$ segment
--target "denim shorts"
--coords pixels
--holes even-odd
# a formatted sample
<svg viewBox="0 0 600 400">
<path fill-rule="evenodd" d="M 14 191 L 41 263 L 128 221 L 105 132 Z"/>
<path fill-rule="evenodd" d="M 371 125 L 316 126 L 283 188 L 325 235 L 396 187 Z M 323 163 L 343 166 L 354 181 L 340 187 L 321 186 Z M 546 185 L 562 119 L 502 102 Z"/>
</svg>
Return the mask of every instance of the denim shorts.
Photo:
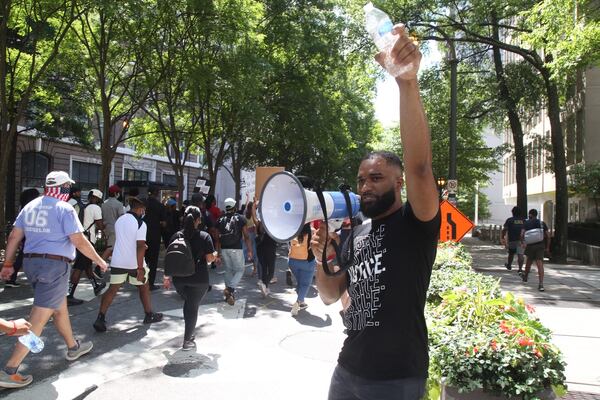
<svg viewBox="0 0 600 400">
<path fill-rule="evenodd" d="M 69 286 L 70 268 L 68 262 L 44 258 L 26 258 L 23 261 L 23 269 L 34 291 L 34 306 L 58 310 L 66 298 Z"/>
<path fill-rule="evenodd" d="M 420 400 L 425 396 L 426 378 L 408 378 L 389 380 L 374 380 L 362 378 L 351 373 L 338 364 L 335 369 L 332 377 L 329 392 L 328 400 Z"/>
</svg>

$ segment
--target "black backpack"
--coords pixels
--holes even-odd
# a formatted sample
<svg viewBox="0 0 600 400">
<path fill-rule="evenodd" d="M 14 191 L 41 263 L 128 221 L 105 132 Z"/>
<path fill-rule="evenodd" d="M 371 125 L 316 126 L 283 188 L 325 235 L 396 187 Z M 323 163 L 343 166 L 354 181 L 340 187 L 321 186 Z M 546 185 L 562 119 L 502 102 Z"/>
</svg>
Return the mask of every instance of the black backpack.
<svg viewBox="0 0 600 400">
<path fill-rule="evenodd" d="M 217 224 L 220 235 L 220 242 L 222 248 L 235 248 L 240 245 L 241 241 L 242 233 L 240 225 L 239 214 L 232 214 L 220 217 Z"/>
<path fill-rule="evenodd" d="M 166 250 L 165 261 L 165 275 L 175 277 L 187 277 L 192 275 L 195 273 L 196 267 L 189 242 L 185 238 L 182 233 L 179 233 L 175 239 L 169 244 Z"/>
</svg>

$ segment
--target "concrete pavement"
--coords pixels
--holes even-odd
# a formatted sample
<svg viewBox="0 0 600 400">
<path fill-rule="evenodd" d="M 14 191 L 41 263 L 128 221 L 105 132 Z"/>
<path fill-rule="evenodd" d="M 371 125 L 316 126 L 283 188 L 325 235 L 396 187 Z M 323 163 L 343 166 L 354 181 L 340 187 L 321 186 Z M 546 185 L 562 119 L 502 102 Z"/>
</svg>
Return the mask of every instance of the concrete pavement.
<svg viewBox="0 0 600 400">
<path fill-rule="evenodd" d="M 565 266 L 544 262 L 545 275 L 544 280 L 545 292 L 538 292 L 538 281 L 537 270 L 533 265 L 529 276 L 528 283 L 524 283 L 516 272 L 518 268 L 515 259 L 512 272 L 505 269 L 506 253 L 501 246 L 475 238 L 467 237 L 463 240 L 473 257 L 473 266 L 478 271 L 501 279 L 500 284 L 503 291 L 511 291 L 535 306 L 538 317 L 553 333 L 554 342 L 561 350 L 567 363 L 566 374 L 569 391 L 589 393 L 589 398 L 600 398 L 600 267 L 580 265 L 574 260 Z M 574 393 L 572 398 L 585 398 L 573 396 L 579 395 Z"/>
<path fill-rule="evenodd" d="M 109 330 L 104 334 L 97 334 L 92 327 L 99 305 L 98 299 L 92 299 L 81 306 L 70 308 L 74 330 L 79 337 L 93 341 L 95 346 L 93 352 L 72 364 L 64 360 L 64 344 L 51 325 L 42 334 L 47 346 L 41 354 L 27 356 L 21 372 L 34 374 L 34 383 L 29 387 L 18 390 L 0 390 L 0 399 L 107 399 L 188 398 L 192 395 L 197 398 L 226 399 L 325 399 L 333 369 L 344 338 L 342 321 L 339 312 L 341 305 L 324 306 L 313 288 L 306 300 L 309 306 L 295 318 L 290 315 L 291 305 L 296 300 L 294 290 L 285 284 L 286 259 L 282 250 L 277 259 L 277 283 L 271 286 L 272 295 L 264 300 L 248 267 L 235 306 L 230 306 L 222 301 L 223 278 L 214 270 L 210 271 L 213 287 L 202 303 L 197 326 L 197 351 L 183 352 L 181 348 L 183 331 L 182 302 L 175 291 L 153 291 L 152 299 L 155 310 L 165 313 L 164 321 L 151 325 L 142 325 L 143 313 L 135 289 L 129 288 L 118 295 L 107 316 Z M 12 299 L 16 307 L 5 306 L 2 316 L 9 318 L 27 315 L 30 288 L 24 287 L 17 289 L 6 289 L 0 296 L 0 304 Z M 1 362 L 5 362 L 15 339 L 1 338 L 0 345 Z M 90 288 L 84 288 L 79 297 L 85 297 Z"/>
<path fill-rule="evenodd" d="M 222 275 L 210 270 L 213 289 L 204 300 L 199 313 L 196 352 L 180 351 L 183 331 L 182 302 L 174 291 L 157 291 L 151 294 L 155 310 L 165 313 L 165 321 L 152 325 L 142 325 L 143 312 L 135 289 L 130 287 L 119 294 L 108 314 L 109 332 L 97 334 L 92 327 L 99 305 L 85 282 L 77 296 L 87 299 L 84 305 L 70 308 L 74 330 L 79 337 L 94 342 L 94 352 L 71 364 L 64 359 L 64 344 L 51 325 L 44 332 L 46 347 L 41 354 L 27 356 L 22 372 L 33 374 L 35 381 L 30 387 L 19 390 L 0 390 L 0 399 L 111 399 L 132 400 L 152 398 L 180 399 L 189 397 L 219 399 L 325 399 L 331 374 L 344 338 L 339 304 L 324 306 L 313 288 L 307 300 L 309 307 L 294 318 L 289 313 L 295 297 L 293 290 L 285 285 L 286 254 L 282 249 L 277 260 L 277 274 L 279 282 L 271 287 L 273 295 L 263 300 L 254 278 L 246 274 L 235 307 L 228 306 L 222 300 Z M 600 269 L 572 264 L 564 266 L 547 265 L 545 293 L 538 292 L 535 271 L 530 275 L 530 283 L 524 284 L 514 271 L 507 271 L 503 266 L 506 257 L 499 246 L 466 237 L 464 241 L 473 255 L 475 268 L 481 272 L 501 278 L 502 288 L 516 293 L 535 305 L 540 319 L 554 331 L 555 342 L 565 354 L 570 399 L 600 399 L 600 310 Z M 31 289 L 27 286 L 17 289 L 5 289 L 0 295 L 0 314 L 5 318 L 27 316 L 31 302 Z M 0 362 L 6 361 L 15 339 L 0 338 Z"/>
</svg>

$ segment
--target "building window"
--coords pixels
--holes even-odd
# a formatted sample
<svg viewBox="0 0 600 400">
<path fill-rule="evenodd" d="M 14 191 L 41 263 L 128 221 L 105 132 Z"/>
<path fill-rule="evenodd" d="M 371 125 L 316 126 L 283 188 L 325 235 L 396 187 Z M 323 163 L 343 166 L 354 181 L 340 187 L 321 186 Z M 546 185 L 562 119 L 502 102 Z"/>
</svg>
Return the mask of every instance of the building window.
<svg viewBox="0 0 600 400">
<path fill-rule="evenodd" d="M 162 180 L 163 184 L 168 185 L 172 185 L 176 186 L 177 185 L 176 176 L 173 174 L 164 174 L 163 172 L 162 176 Z"/>
<path fill-rule="evenodd" d="M 100 164 L 91 163 L 76 161 L 72 161 L 72 178 L 81 189 L 83 193 L 87 193 L 90 189 L 98 188 L 100 179 Z"/>
<path fill-rule="evenodd" d="M 125 168 L 125 180 L 136 181 L 148 181 L 149 179 L 150 173 L 147 171 L 140 170 L 136 170 Z"/>
<path fill-rule="evenodd" d="M 50 165 L 50 157 L 41 152 L 27 152 L 22 154 L 21 161 L 21 184 L 22 188 L 27 188 L 32 187 L 39 188 L 43 188 L 45 183 L 45 176 L 49 173 Z"/>
</svg>

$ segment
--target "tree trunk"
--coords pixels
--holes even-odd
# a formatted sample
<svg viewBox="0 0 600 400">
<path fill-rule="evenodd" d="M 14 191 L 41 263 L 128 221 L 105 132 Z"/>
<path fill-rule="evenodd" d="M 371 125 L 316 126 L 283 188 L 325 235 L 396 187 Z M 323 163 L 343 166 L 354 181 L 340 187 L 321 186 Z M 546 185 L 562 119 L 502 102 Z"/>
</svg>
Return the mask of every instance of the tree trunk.
<svg viewBox="0 0 600 400">
<path fill-rule="evenodd" d="M 551 138 L 553 153 L 553 165 L 555 177 L 555 215 L 554 234 L 552 242 L 552 261 L 558 263 L 566 263 L 567 255 L 567 247 L 568 233 L 567 229 L 568 219 L 568 193 L 566 163 L 564 140 L 560 118 L 560 110 L 558 89 L 555 83 L 551 79 L 550 72 L 544 68 L 541 72 L 545 83 L 548 99 L 548 115 L 551 127 Z M 546 59 L 547 62 L 552 60 Z"/>
<path fill-rule="evenodd" d="M 174 168 L 176 174 L 176 178 L 179 196 L 178 194 L 177 198 L 177 207 L 182 210 L 184 187 L 184 183 L 183 166 L 179 166 L 175 168 Z"/>
<path fill-rule="evenodd" d="M 523 133 L 522 126 L 516 105 L 511 96 L 506 81 L 500 49 L 494 45 L 493 50 L 493 56 L 497 80 L 500 99 L 506 110 L 513 137 L 514 147 L 516 174 L 517 198 L 517 205 L 525 216 L 527 212 L 527 191 L 526 158 L 523 140 Z M 499 30 L 495 13 L 492 13 L 493 32 L 494 40 L 499 41 Z"/>
<path fill-rule="evenodd" d="M 6 239 L 6 228 L 7 204 L 6 200 L 7 192 L 7 182 L 10 157 L 10 153 L 9 149 L 13 148 L 13 143 L 16 139 L 17 124 L 14 120 L 9 123 L 5 119 L 2 123 L 0 143 L 0 221 L 0 246 L 3 247 Z"/>
<path fill-rule="evenodd" d="M 99 184 L 99 189 L 105 193 L 107 193 L 108 188 L 110 180 L 110 174 L 112 167 L 112 161 L 116 152 L 109 148 L 110 149 L 101 149 L 101 157 L 102 161 L 101 168 L 101 174 Z"/>
<path fill-rule="evenodd" d="M 16 196 L 16 159 L 17 145 L 18 135 L 15 135 L 11 148 L 9 151 L 9 159 L 7 167 L 8 171 L 7 175 L 6 188 L 6 217 L 7 221 L 14 221 L 16 216 L 16 212 L 17 208 L 15 200 Z"/>
</svg>

